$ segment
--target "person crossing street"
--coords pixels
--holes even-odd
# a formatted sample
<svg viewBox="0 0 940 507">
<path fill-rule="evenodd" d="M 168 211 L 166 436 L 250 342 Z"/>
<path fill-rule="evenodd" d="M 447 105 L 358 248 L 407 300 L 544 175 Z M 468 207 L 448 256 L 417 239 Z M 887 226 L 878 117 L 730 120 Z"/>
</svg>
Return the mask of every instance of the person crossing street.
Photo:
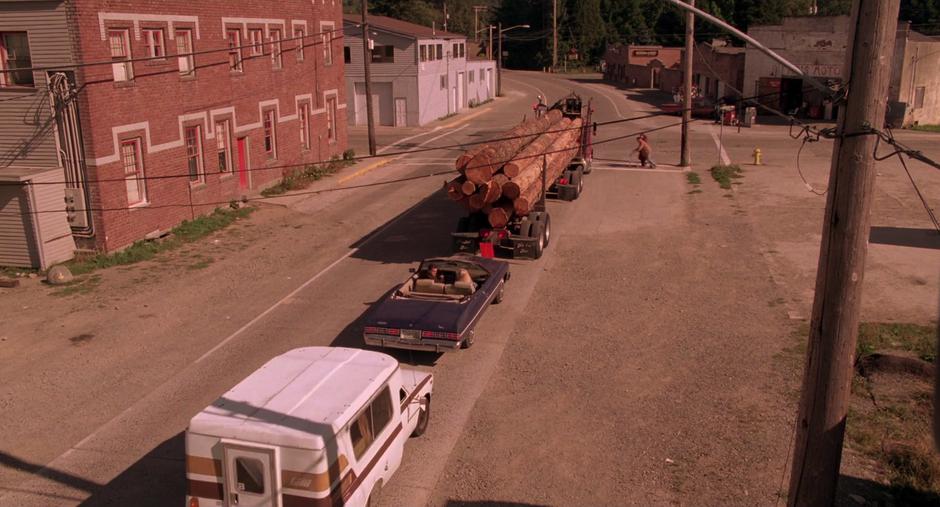
<svg viewBox="0 0 940 507">
<path fill-rule="evenodd" d="M 647 163 L 650 168 L 655 168 L 656 166 L 651 157 L 652 149 L 645 134 L 642 134 L 637 137 L 638 146 L 632 152 L 637 153 L 642 167 L 647 167 Z"/>
</svg>

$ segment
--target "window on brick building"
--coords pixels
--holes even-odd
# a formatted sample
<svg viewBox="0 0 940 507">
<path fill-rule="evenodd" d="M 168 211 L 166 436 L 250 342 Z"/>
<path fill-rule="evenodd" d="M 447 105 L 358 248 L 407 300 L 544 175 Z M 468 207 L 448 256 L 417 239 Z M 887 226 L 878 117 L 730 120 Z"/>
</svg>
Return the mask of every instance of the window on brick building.
<svg viewBox="0 0 940 507">
<path fill-rule="evenodd" d="M 282 43 L 281 30 L 279 29 L 270 29 L 270 39 L 271 43 L 270 52 L 272 60 L 272 65 L 274 69 L 279 69 L 283 67 Z"/>
<path fill-rule="evenodd" d="M 337 137 L 337 127 L 336 123 L 337 115 L 337 101 L 336 97 L 329 97 L 326 101 L 326 106 L 328 138 L 331 142 L 336 141 Z"/>
<path fill-rule="evenodd" d="M 437 44 L 436 47 L 436 60 L 442 60 L 443 58 L 443 45 L 441 44 Z"/>
<path fill-rule="evenodd" d="M 227 30 L 227 36 L 229 51 L 228 53 L 229 65 L 230 70 L 234 72 L 243 72 L 243 59 L 241 47 L 241 31 L 237 29 Z"/>
<path fill-rule="evenodd" d="M 142 32 L 145 46 L 147 49 L 147 56 L 154 58 L 163 58 L 166 56 L 164 35 L 163 29 L 143 29 Z"/>
<path fill-rule="evenodd" d="M 423 44 L 419 46 L 419 59 L 421 62 L 425 62 L 428 60 L 428 56 L 427 52 L 428 46 Z"/>
<path fill-rule="evenodd" d="M 276 120 L 274 110 L 264 112 L 263 118 L 264 148 L 269 158 L 277 158 L 276 133 Z"/>
<path fill-rule="evenodd" d="M 175 34 L 176 48 L 178 57 L 179 71 L 182 76 L 192 76 L 195 70 L 192 39 L 192 31 L 188 29 L 176 29 Z"/>
<path fill-rule="evenodd" d="M 185 144 L 186 150 L 188 172 L 190 183 L 197 184 L 205 182 L 205 173 L 203 161 L 201 127 L 197 126 L 191 126 L 184 129 Z"/>
<path fill-rule="evenodd" d="M 249 56 L 260 56 L 264 54 L 263 41 L 263 29 L 249 29 L 248 33 L 250 49 Z"/>
<path fill-rule="evenodd" d="M 459 44 L 457 43 L 453 43 L 452 46 L 452 57 L 454 58 L 458 58 L 459 56 Z"/>
<path fill-rule="evenodd" d="M 109 43 L 112 63 L 113 77 L 114 81 L 129 81 L 134 78 L 133 65 L 131 61 L 131 54 L 128 29 L 120 30 L 109 30 Z"/>
<path fill-rule="evenodd" d="M 351 48 L 349 47 L 344 47 L 344 63 L 349 64 L 351 63 Z"/>
<path fill-rule="evenodd" d="M 305 28 L 294 28 L 294 35 L 296 51 L 296 58 L 298 62 L 303 62 L 305 57 L 304 51 L 304 47 L 306 43 L 305 32 Z"/>
<path fill-rule="evenodd" d="M 141 156 L 141 146 L 140 139 L 138 138 L 121 142 L 121 159 L 126 186 L 127 201 L 129 206 L 147 203 L 146 184 Z"/>
<path fill-rule="evenodd" d="M 460 45 L 459 43 L 459 56 L 460 58 L 464 58 L 465 56 L 465 43 L 461 43 Z"/>
<path fill-rule="evenodd" d="M 309 106 L 306 102 L 299 105 L 298 115 L 300 131 L 300 144 L 302 149 L 306 150 L 310 149 L 310 122 L 309 124 L 310 115 Z"/>
<path fill-rule="evenodd" d="M 222 120 L 215 123 L 216 150 L 217 154 L 218 170 L 221 173 L 229 173 L 232 169 L 231 133 L 230 123 L 229 120 Z"/>
<path fill-rule="evenodd" d="M 32 65 L 27 34 L 26 32 L 0 32 L 0 70 L 10 71 L 12 72 L 0 72 L 0 86 L 25 86 L 30 87 L 34 86 L 34 79 L 32 71 L 16 69 L 29 69 Z"/>
<path fill-rule="evenodd" d="M 320 27 L 321 33 L 321 43 L 323 47 L 324 65 L 332 65 L 333 61 L 333 52 L 332 45 L 334 25 L 333 23 L 321 23 Z"/>
</svg>

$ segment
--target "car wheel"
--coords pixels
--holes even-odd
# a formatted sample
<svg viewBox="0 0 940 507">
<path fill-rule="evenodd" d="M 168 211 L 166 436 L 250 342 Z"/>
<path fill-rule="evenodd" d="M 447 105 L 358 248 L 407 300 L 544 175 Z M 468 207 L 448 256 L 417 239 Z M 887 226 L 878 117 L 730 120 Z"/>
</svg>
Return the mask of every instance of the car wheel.
<svg viewBox="0 0 940 507">
<path fill-rule="evenodd" d="M 474 330 L 470 330 L 465 338 L 461 343 L 461 348 L 465 349 L 469 349 L 473 345 L 474 341 Z"/>
<path fill-rule="evenodd" d="M 501 282 L 496 294 L 493 300 L 493 304 L 498 304 L 502 302 L 504 298 L 504 290 L 505 282 Z"/>
<path fill-rule="evenodd" d="M 417 424 L 410 437 L 418 437 L 424 434 L 428 427 L 430 415 L 430 404 L 431 402 L 430 395 L 426 395 L 420 402 L 420 410 Z"/>
<path fill-rule="evenodd" d="M 544 218 L 543 230 L 544 238 L 544 246 L 546 247 L 550 244 L 551 234 L 551 226 L 550 217 L 547 213 Z"/>
<path fill-rule="evenodd" d="M 536 259 L 540 259 L 543 253 L 546 243 L 545 239 L 544 228 L 542 224 L 540 224 L 532 229 L 532 236 L 536 238 L 535 249 L 532 256 Z"/>
</svg>

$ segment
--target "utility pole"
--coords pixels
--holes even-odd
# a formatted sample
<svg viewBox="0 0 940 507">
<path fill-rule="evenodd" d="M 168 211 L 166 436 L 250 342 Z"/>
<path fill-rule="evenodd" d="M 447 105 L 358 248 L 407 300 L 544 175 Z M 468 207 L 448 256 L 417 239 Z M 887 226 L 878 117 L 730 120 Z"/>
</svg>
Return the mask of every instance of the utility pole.
<svg viewBox="0 0 940 507">
<path fill-rule="evenodd" d="M 493 54 L 492 50 L 493 46 L 493 25 L 488 25 L 488 35 L 489 33 L 488 40 L 489 38 L 487 49 L 488 59 L 491 60 L 493 59 Z"/>
<path fill-rule="evenodd" d="M 479 43 L 480 40 L 479 35 L 479 13 L 487 8 L 487 6 L 475 5 L 473 6 L 474 14 L 474 36 L 475 42 Z"/>
<path fill-rule="evenodd" d="M 498 45 L 497 49 L 498 53 L 497 58 L 497 78 L 496 95 L 497 97 L 502 96 L 501 89 L 501 74 L 503 54 L 502 47 L 502 34 L 503 36 L 502 25 L 500 21 L 497 26 L 498 41 Z"/>
<path fill-rule="evenodd" d="M 369 154 L 372 156 L 376 155 L 376 149 L 375 132 L 371 86 L 371 74 L 370 67 L 372 54 L 369 42 L 369 30 L 367 20 L 367 0 L 362 0 L 361 5 L 361 23 L 363 50 L 365 89 L 368 132 L 368 138 Z"/>
<path fill-rule="evenodd" d="M 875 176 L 873 153 L 877 137 L 863 134 L 872 128 L 880 129 L 883 124 L 900 0 L 855 0 L 852 11 L 852 36 L 846 60 L 848 71 L 844 77 L 850 89 L 845 107 L 841 109 L 835 142 L 817 274 L 816 288 L 811 321 L 787 504 L 792 507 L 833 506 L 838 480 L 857 341 L 859 315 L 870 227 L 870 214 Z"/>
<path fill-rule="evenodd" d="M 443 28 L 444 32 L 447 32 L 448 20 L 447 5 L 445 0 L 443 3 Z"/>
<path fill-rule="evenodd" d="M 683 66 L 683 85 L 684 89 L 683 96 L 683 107 L 681 131 L 681 146 L 680 167 L 691 167 L 691 156 L 689 134 L 689 125 L 692 118 L 691 114 L 692 104 L 692 84 L 693 62 L 694 40 L 694 28 L 695 16 L 692 11 L 686 11 L 685 20 L 685 46 Z M 688 5 L 695 7 L 695 0 L 687 0 Z"/>
<path fill-rule="evenodd" d="M 557 0 L 553 0 L 552 22 L 553 28 L 553 35 L 552 58 L 552 71 L 556 70 L 558 59 L 558 53 L 557 48 L 558 44 L 557 21 Z"/>
</svg>

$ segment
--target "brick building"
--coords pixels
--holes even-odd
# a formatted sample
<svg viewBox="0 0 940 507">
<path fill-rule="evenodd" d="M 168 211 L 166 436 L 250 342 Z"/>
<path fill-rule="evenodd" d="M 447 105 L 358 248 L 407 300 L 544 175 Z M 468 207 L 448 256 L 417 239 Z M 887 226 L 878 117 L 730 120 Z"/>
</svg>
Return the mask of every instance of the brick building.
<svg viewBox="0 0 940 507">
<path fill-rule="evenodd" d="M 626 45 L 616 44 L 608 47 L 602 60 L 605 79 L 611 81 L 623 83 L 630 87 L 643 88 L 661 88 L 661 74 L 664 69 L 678 69 L 681 65 L 683 49 L 678 47 L 670 47 L 643 45 Z"/>
<path fill-rule="evenodd" d="M 35 69 L 0 74 L 0 171 L 28 173 L 39 168 L 61 168 L 65 192 L 76 211 L 68 214 L 77 243 L 102 250 L 118 250 L 154 231 L 165 231 L 184 220 L 210 212 L 223 203 L 258 191 L 299 166 L 341 155 L 346 147 L 344 65 L 342 55 L 342 3 L 330 1 L 286 0 L 273 3 L 254 0 L 204 1 L 87 0 L 35 1 L 0 1 L 0 38 L 15 46 L 19 61 L 6 58 L 0 66 Z M 33 119 L 23 114 L 24 110 L 34 111 Z"/>
</svg>

